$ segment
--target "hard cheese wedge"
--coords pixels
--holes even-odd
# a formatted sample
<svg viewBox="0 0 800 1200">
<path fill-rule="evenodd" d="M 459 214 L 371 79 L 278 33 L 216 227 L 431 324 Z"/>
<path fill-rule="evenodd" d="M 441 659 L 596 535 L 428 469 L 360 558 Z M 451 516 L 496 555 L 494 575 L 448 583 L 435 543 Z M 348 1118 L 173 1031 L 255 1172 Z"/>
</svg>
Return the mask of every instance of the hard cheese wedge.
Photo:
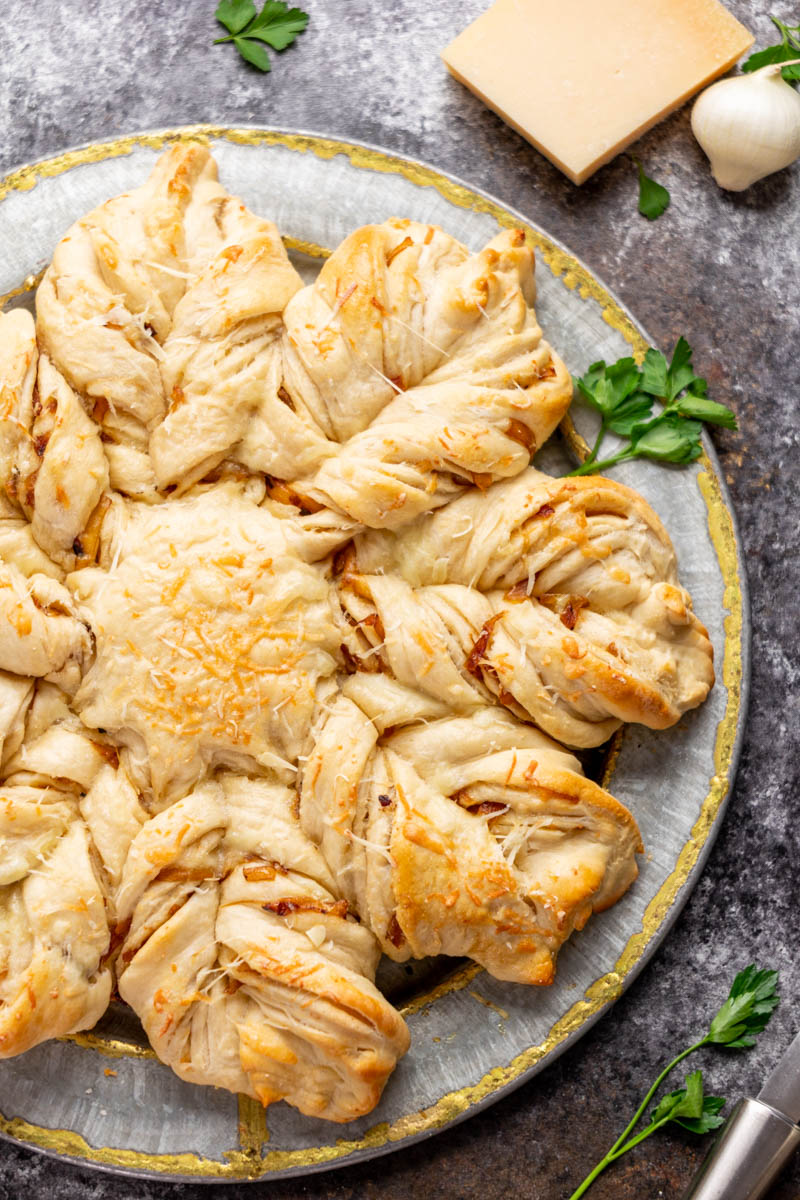
<svg viewBox="0 0 800 1200">
<path fill-rule="evenodd" d="M 472 24 L 441 54 L 449 70 L 574 181 L 579 184 L 705 84 L 728 70 L 753 43 L 752 35 L 716 0 L 500 0 Z"/>
</svg>

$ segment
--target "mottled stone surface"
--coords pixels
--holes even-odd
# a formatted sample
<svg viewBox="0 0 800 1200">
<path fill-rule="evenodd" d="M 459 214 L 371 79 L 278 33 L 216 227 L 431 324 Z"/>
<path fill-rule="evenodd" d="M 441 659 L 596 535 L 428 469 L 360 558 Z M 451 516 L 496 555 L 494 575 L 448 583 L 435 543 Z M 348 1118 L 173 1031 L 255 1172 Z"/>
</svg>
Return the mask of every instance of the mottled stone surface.
<svg viewBox="0 0 800 1200">
<path fill-rule="evenodd" d="M 757 1049 L 749 1054 L 706 1053 L 702 1062 L 714 1091 L 732 1096 L 754 1091 L 800 1022 L 800 963 L 796 952 L 800 846 L 795 810 L 798 791 L 798 522 L 793 510 L 797 483 L 798 285 L 800 278 L 800 165 L 735 196 L 716 188 L 683 109 L 645 137 L 635 149 L 649 171 L 671 188 L 672 207 L 652 225 L 637 215 L 635 170 L 624 155 L 578 190 L 446 73 L 437 52 L 485 6 L 485 0 L 306 0 L 313 19 L 306 34 L 263 76 L 247 67 L 228 46 L 215 46 L 214 0 L 37 0 L 5 0 L 0 13 L 0 171 L 78 143 L 144 129 L 196 122 L 260 123 L 362 140 L 432 162 L 520 209 L 573 249 L 635 312 L 657 343 L 666 347 L 684 332 L 717 397 L 736 407 L 741 431 L 716 437 L 744 537 L 752 594 L 754 661 L 750 718 L 738 780 L 725 823 L 698 887 L 662 948 L 611 1014 L 545 1073 L 481 1115 L 400 1155 L 282 1185 L 248 1185 L 246 1195 L 283 1200 L 307 1197 L 452 1200 L 456 1198 L 562 1200 L 613 1139 L 660 1063 L 711 1015 L 735 970 L 753 960 L 781 968 L 785 1001 Z M 62 1200 L 230 1197 L 232 1190 L 129 1181 L 84 1171 L 2 1144 L 0 1148 L 0 1200 L 25 1196 Z M 704 1150 L 691 1135 L 678 1132 L 654 1138 L 596 1183 L 593 1200 L 679 1198 Z M 730 0 L 729 7 L 765 42 L 771 31 L 765 1 Z M 772 1193 L 772 1200 L 790 1200 L 800 1194 L 800 1157 Z"/>
</svg>

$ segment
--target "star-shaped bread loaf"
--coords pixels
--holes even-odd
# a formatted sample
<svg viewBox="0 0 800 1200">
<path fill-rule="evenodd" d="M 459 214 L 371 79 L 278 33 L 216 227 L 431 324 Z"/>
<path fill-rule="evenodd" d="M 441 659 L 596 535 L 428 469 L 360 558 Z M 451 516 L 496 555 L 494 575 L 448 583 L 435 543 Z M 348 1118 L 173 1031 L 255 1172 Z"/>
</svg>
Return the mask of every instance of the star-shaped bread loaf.
<svg viewBox="0 0 800 1200">
<path fill-rule="evenodd" d="M 664 729 L 702 701 L 714 681 L 710 641 L 677 577 L 675 557 L 664 527 L 640 495 L 607 479 L 550 479 L 529 464 L 569 407 L 571 378 L 535 320 L 533 256 L 522 232 L 507 229 L 476 254 L 436 227 L 398 219 L 354 231 L 304 287 L 275 228 L 225 191 L 206 147 L 181 143 L 164 152 L 146 183 L 83 217 L 64 235 L 37 291 L 35 320 L 23 309 L 0 314 L 0 1055 L 95 1025 L 115 992 L 136 1011 L 158 1056 L 184 1079 L 291 1104 L 310 1115 L 344 1122 L 370 1111 L 410 1040 L 405 1022 L 373 983 L 379 957 L 469 956 L 500 980 L 549 984 L 560 945 L 633 883 L 641 840 L 632 814 L 583 772 L 573 750 L 598 746 L 626 721 Z"/>
</svg>

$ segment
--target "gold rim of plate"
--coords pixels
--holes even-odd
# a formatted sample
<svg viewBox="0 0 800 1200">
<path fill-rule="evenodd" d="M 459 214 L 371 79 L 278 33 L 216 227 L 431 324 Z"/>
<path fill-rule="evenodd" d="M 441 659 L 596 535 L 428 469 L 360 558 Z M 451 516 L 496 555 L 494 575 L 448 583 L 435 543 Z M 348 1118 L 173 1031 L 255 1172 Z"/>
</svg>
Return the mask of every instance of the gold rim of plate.
<svg viewBox="0 0 800 1200">
<path fill-rule="evenodd" d="M 745 579 L 733 517 L 717 469 L 704 452 L 697 481 L 706 506 L 709 532 L 724 583 L 724 652 L 721 674 L 727 693 L 726 708 L 717 728 L 709 787 L 698 816 L 672 870 L 645 910 L 640 931 L 632 933 L 612 970 L 594 981 L 555 1023 L 544 1040 L 516 1055 L 507 1066 L 497 1066 L 472 1085 L 443 1095 L 429 1107 L 391 1122 L 380 1122 L 355 1139 L 337 1139 L 333 1145 L 292 1150 L 269 1150 L 265 1109 L 244 1095 L 238 1098 L 238 1146 L 224 1154 L 224 1162 L 189 1152 L 174 1154 L 147 1153 L 125 1148 L 92 1146 L 76 1131 L 52 1129 L 0 1114 L 0 1135 L 52 1154 L 82 1160 L 113 1171 L 216 1182 L 257 1180 L 268 1176 L 309 1173 L 342 1163 L 354 1153 L 361 1159 L 383 1153 L 465 1118 L 523 1081 L 526 1074 L 595 1020 L 632 982 L 652 941 L 667 932 L 665 925 L 678 896 L 710 847 L 710 837 L 731 788 L 737 760 L 747 683 L 744 649 Z M 19 168 L 0 180 L 0 203 L 12 192 L 33 190 L 39 180 L 54 177 L 80 166 L 130 154 L 137 148 L 161 149 L 176 142 L 221 140 L 248 146 L 277 146 L 329 160 L 343 154 L 356 168 L 401 176 L 419 188 L 433 188 L 452 204 L 490 215 L 501 228 L 521 227 L 540 258 L 565 287 L 599 304 L 604 321 L 626 339 L 635 357 L 641 359 L 649 344 L 625 309 L 577 258 L 506 206 L 427 165 L 371 147 L 310 134 L 259 128 L 199 125 L 139 134 L 83 146 Z M 466 987 L 481 969 L 469 963 L 400 1010 L 407 1016 L 447 993 Z M 68 1039 L 103 1055 L 149 1057 L 154 1053 L 134 1043 L 103 1038 L 88 1032 Z M 585 444 L 567 416 L 561 430 L 569 448 L 581 457 Z M 40 276 L 33 275 L 0 299 L 0 307 L 36 287 Z M 328 255 L 321 247 L 287 238 L 286 246 L 318 258 Z M 603 782 L 609 780 L 620 746 L 615 740 L 606 761 Z"/>
</svg>

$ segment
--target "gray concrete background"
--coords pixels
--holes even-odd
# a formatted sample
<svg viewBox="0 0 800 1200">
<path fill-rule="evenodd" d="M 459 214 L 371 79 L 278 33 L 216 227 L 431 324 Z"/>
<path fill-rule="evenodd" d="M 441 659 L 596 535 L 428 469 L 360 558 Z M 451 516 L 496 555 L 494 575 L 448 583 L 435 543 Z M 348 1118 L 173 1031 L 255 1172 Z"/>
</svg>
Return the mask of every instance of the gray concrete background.
<svg viewBox="0 0 800 1200">
<path fill-rule="evenodd" d="M 637 214 L 635 169 L 625 154 L 578 190 L 444 71 L 437 52 L 486 6 L 486 0 L 339 0 L 305 0 L 312 17 L 308 30 L 265 77 L 244 64 L 230 46 L 215 46 L 214 0 L 37 0 L 5 0 L 0 10 L 0 172 L 72 145 L 140 130 L 195 122 L 258 123 L 368 141 L 450 171 L 520 210 L 567 244 L 630 306 L 660 346 L 669 347 L 682 332 L 695 348 L 695 363 L 718 397 L 737 409 L 741 430 L 715 436 L 742 530 L 752 593 L 754 668 L 750 718 L 738 780 L 720 837 L 693 897 L 663 947 L 617 1007 L 555 1065 L 510 1097 L 455 1129 L 409 1150 L 365 1165 L 279 1185 L 245 1185 L 248 1197 L 406 1200 L 417 1193 L 431 1200 L 523 1198 L 563 1200 L 612 1141 L 658 1069 L 715 1010 L 736 970 L 752 961 L 780 968 L 784 1002 L 757 1048 L 748 1053 L 709 1052 L 702 1060 L 711 1090 L 731 1097 L 755 1090 L 800 1024 L 800 965 L 796 954 L 800 841 L 795 813 L 798 789 L 798 523 L 796 515 L 800 229 L 800 164 L 735 196 L 716 189 L 683 109 L 642 139 L 635 152 L 672 194 L 671 209 L 653 224 Z M 126 1181 L 76 1169 L 0 1143 L 0 1200 L 29 1196 L 58 1200 L 217 1200 L 241 1189 Z M 706 1145 L 678 1131 L 654 1137 L 601 1178 L 590 1193 L 592 1200 L 679 1198 Z M 728 5 L 764 45 L 772 40 L 766 0 L 729 0 Z M 771 1200 L 795 1200 L 800 1194 L 800 1156 L 772 1193 Z M 775 14 L 793 21 L 790 4 L 775 0 Z"/>
</svg>

